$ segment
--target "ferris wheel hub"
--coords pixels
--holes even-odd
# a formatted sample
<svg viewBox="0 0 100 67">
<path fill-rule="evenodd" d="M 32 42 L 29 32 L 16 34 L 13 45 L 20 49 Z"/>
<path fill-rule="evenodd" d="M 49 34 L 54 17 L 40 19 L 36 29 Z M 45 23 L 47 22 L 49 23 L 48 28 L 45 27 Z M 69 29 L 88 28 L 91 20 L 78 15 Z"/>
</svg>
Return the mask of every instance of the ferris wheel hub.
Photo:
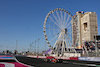
<svg viewBox="0 0 100 67">
<path fill-rule="evenodd" d="M 67 28 L 65 28 L 65 33 L 67 33 Z"/>
<path fill-rule="evenodd" d="M 65 29 L 63 29 L 60 31 L 66 34 L 68 31 L 66 27 Z"/>
</svg>

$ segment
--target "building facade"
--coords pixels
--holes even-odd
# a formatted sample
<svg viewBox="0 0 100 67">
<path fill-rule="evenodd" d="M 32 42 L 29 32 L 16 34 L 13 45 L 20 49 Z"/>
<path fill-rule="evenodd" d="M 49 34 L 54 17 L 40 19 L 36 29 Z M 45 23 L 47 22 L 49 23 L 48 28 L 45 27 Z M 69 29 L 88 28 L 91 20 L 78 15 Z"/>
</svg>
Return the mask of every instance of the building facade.
<svg viewBox="0 0 100 67">
<path fill-rule="evenodd" d="M 75 40 L 74 39 L 74 44 L 77 42 L 78 46 L 81 46 L 83 42 L 90 41 L 95 41 L 94 36 L 98 35 L 98 31 L 97 22 L 97 16 L 95 12 L 86 12 L 84 13 L 83 11 L 79 11 L 75 13 L 77 14 L 73 17 L 75 17 L 75 25 L 73 25 L 73 37 Z M 77 31 L 77 33 L 75 36 L 76 31 Z M 74 30 L 75 28 L 76 30 Z M 77 35 L 77 38 L 76 36 Z M 76 41 L 76 40 L 77 40 L 78 41 Z"/>
<path fill-rule="evenodd" d="M 81 19 L 81 28 L 82 40 L 87 41 L 95 41 L 94 36 L 98 35 L 97 22 L 97 16 L 95 12 L 85 12 L 85 13 Z"/>
</svg>

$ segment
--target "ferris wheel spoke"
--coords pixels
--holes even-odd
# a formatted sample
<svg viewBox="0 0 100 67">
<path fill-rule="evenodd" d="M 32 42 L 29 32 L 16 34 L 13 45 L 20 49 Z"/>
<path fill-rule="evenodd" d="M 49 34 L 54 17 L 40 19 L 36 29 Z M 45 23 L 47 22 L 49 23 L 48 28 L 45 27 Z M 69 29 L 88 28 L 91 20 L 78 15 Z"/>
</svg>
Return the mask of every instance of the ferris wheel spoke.
<svg viewBox="0 0 100 67">
<path fill-rule="evenodd" d="M 58 23 L 59 23 L 56 16 L 55 17 L 54 13 L 52 13 L 53 16 L 57 22 Z"/>
<path fill-rule="evenodd" d="M 69 38 L 72 37 L 71 35 L 66 35 L 69 40 L 71 44 L 71 39 Z M 69 36 L 70 36 L 70 37 Z"/>
<path fill-rule="evenodd" d="M 71 26 L 68 26 L 67 29 L 72 28 L 74 25 L 75 27 L 75 24 L 71 24 Z"/>
<path fill-rule="evenodd" d="M 70 21 L 66 26 L 66 28 L 70 25 L 72 21 Z"/>
<path fill-rule="evenodd" d="M 65 25 L 68 23 L 70 16 L 68 15 Z"/>
<path fill-rule="evenodd" d="M 54 21 L 52 17 L 49 16 L 52 21 L 60 28 L 61 27 L 57 24 L 58 23 Z"/>
<path fill-rule="evenodd" d="M 67 43 L 69 46 L 70 48 L 70 45 L 68 39 L 66 38 Z"/>
<path fill-rule="evenodd" d="M 67 36 L 70 47 L 71 47 L 71 42 L 69 37 Z"/>
<path fill-rule="evenodd" d="M 57 39 L 58 34 L 51 40 L 49 41 L 52 42 L 56 37 Z"/>
<path fill-rule="evenodd" d="M 60 19 L 60 17 L 58 12 L 56 10 L 56 12 L 58 19 L 59 21 Z"/>
<path fill-rule="evenodd" d="M 71 38 L 72 38 L 71 34 L 66 34 L 66 35 L 69 39 L 71 41 L 70 37 Z"/>
<path fill-rule="evenodd" d="M 67 32 L 67 34 L 68 34 L 73 32 Z"/>
<path fill-rule="evenodd" d="M 53 47 L 53 49 L 56 45 L 56 44 L 58 41 L 61 34 L 60 32 L 59 35 L 59 36 L 56 41 Z"/>
<path fill-rule="evenodd" d="M 51 30 L 55 30 L 59 31 L 61 30 L 57 29 L 45 28 Z"/>
<path fill-rule="evenodd" d="M 64 14 L 64 18 L 63 25 L 65 23 L 66 19 L 66 11 Z"/>
<path fill-rule="evenodd" d="M 46 34 L 48 37 L 51 36 L 49 37 L 53 36 L 53 37 L 57 35 L 58 34 L 59 34 L 57 31 L 56 33 Z"/>
<path fill-rule="evenodd" d="M 47 23 L 59 29 L 60 29 L 58 26 L 47 21 Z"/>
<path fill-rule="evenodd" d="M 72 26 L 68 26 L 70 27 L 67 27 L 67 29 L 72 28 Z"/>
<path fill-rule="evenodd" d="M 70 35 L 71 36 L 72 35 L 72 31 L 71 31 L 66 35 Z"/>
<path fill-rule="evenodd" d="M 63 21 L 63 16 L 62 11 L 60 11 L 61 17 L 61 24 Z"/>
</svg>

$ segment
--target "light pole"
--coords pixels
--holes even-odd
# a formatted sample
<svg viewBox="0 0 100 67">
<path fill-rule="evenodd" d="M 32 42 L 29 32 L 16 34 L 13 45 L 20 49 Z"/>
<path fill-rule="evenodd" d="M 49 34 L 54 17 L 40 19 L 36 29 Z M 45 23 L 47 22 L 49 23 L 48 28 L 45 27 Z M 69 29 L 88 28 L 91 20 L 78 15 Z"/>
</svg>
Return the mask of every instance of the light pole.
<svg viewBox="0 0 100 67">
<path fill-rule="evenodd" d="M 46 40 L 45 42 L 45 52 L 46 50 Z"/>
<path fill-rule="evenodd" d="M 19 40 L 16 40 L 16 49 L 15 49 L 17 52 L 17 41 Z"/>
<path fill-rule="evenodd" d="M 30 43 L 30 52 L 32 52 L 31 49 L 32 45 Z"/>
<path fill-rule="evenodd" d="M 45 42 L 45 52 L 46 50 L 46 40 Z M 44 39 L 45 41 L 45 38 L 41 38 Z"/>
<path fill-rule="evenodd" d="M 35 46 L 32 46 L 32 52 L 34 51 L 33 48 Z M 32 41 L 32 45 L 34 44 Z"/>
<path fill-rule="evenodd" d="M 38 37 L 38 55 L 39 53 L 39 41 L 40 39 Z"/>
<path fill-rule="evenodd" d="M 35 41 L 35 55 L 36 53 L 36 39 Z"/>
</svg>

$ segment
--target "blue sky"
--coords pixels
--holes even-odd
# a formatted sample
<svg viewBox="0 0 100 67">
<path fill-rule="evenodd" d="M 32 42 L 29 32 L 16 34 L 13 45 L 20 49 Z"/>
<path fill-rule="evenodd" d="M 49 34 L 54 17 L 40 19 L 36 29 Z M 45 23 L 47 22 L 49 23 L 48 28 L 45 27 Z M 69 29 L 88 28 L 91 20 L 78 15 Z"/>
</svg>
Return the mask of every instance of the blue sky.
<svg viewBox="0 0 100 67">
<path fill-rule="evenodd" d="M 100 28 L 99 25 L 100 27 L 100 0 L 15 0 L 17 1 L 13 0 L 0 0 L 0 45 L 1 49 L 0 50 L 7 50 L 5 49 L 13 50 L 15 49 L 16 41 L 17 40 L 18 40 L 17 44 L 18 46 L 18 50 L 21 51 L 27 51 L 29 49 L 29 45 L 33 42 L 39 38 L 40 38 L 39 44 L 41 48 L 40 50 L 43 50 L 45 45 L 45 43 L 44 39 L 41 39 L 44 37 L 43 32 L 43 26 L 44 20 L 48 12 L 56 8 L 63 8 L 67 10 L 73 15 L 78 11 L 82 11 L 86 12 L 89 11 L 93 12 L 95 11 L 97 15 L 98 24 L 98 28 Z"/>
</svg>

